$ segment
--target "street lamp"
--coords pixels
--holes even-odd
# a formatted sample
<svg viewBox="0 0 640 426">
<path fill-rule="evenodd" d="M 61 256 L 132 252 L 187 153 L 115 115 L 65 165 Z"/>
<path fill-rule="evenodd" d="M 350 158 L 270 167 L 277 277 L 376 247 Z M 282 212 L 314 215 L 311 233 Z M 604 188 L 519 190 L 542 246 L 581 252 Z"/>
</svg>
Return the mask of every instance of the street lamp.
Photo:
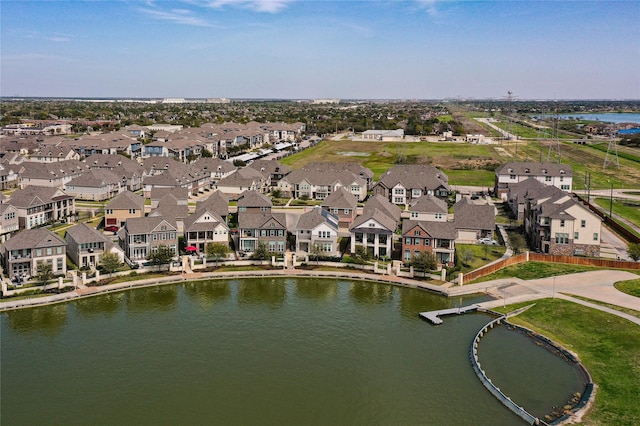
<svg viewBox="0 0 640 426">
<path fill-rule="evenodd" d="M 613 194 L 613 184 L 614 183 L 610 182 L 610 210 L 609 215 L 612 220 L 612 212 Z"/>
</svg>

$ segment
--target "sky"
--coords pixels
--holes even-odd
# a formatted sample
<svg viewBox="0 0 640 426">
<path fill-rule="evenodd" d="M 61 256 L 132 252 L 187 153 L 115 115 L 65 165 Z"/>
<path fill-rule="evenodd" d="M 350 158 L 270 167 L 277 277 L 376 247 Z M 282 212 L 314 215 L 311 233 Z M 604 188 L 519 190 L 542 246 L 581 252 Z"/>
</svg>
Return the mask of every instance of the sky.
<svg viewBox="0 0 640 426">
<path fill-rule="evenodd" d="M 167 98 L 392 99 L 503 98 L 510 90 L 517 99 L 640 99 L 640 0 L 616 1 L 448 1 L 426 0 L 390 1 L 295 0 L 71 1 L 1 1 L 0 6 L 0 95 L 28 97 Z"/>
</svg>

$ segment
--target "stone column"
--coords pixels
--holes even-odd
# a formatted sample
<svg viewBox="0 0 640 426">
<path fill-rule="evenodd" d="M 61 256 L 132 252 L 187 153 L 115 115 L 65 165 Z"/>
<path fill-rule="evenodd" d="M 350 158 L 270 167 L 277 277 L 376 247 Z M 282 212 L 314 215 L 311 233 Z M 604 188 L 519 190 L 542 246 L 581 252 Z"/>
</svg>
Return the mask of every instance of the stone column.
<svg viewBox="0 0 640 426">
<path fill-rule="evenodd" d="M 441 281 L 446 281 L 446 268 L 443 267 L 441 270 Z"/>
<path fill-rule="evenodd" d="M 57 284 L 58 282 L 58 289 L 62 289 L 63 287 L 63 277 L 58 277 Z"/>
<path fill-rule="evenodd" d="M 96 282 L 99 281 L 100 277 L 100 271 L 96 270 L 95 275 Z"/>
<path fill-rule="evenodd" d="M 82 285 L 86 285 L 87 280 L 86 276 L 86 272 L 82 272 L 82 277 L 81 275 L 82 281 Z"/>
<path fill-rule="evenodd" d="M 463 279 L 464 274 L 463 273 L 459 273 L 458 278 L 459 278 L 458 285 L 462 286 L 464 284 Z"/>
</svg>

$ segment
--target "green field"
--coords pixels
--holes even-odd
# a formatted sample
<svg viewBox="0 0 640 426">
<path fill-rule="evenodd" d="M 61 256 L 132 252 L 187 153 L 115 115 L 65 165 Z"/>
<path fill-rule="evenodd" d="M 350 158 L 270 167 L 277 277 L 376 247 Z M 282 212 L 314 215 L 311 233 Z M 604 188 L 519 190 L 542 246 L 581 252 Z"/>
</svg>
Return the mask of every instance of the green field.
<svg viewBox="0 0 640 426">
<path fill-rule="evenodd" d="M 573 265 L 556 263 L 538 262 L 526 262 L 506 267 L 493 273 L 477 279 L 474 283 L 514 277 L 526 280 L 536 279 L 595 270 L 599 268 L 589 266 Z"/>
<path fill-rule="evenodd" d="M 612 208 L 614 215 L 619 215 L 640 228 L 640 201 L 627 200 L 613 199 Z M 610 199 L 598 197 L 594 199 L 596 204 L 604 209 L 608 212 L 610 208 Z"/>
<path fill-rule="evenodd" d="M 525 141 L 505 141 L 498 145 L 475 145 L 462 143 L 440 142 L 359 142 L 348 140 L 333 141 L 325 140 L 315 146 L 280 160 L 284 164 L 296 169 L 310 162 L 326 161 L 331 162 L 359 162 L 373 171 L 376 178 L 396 164 L 430 164 L 443 170 L 449 177 L 450 186 L 468 185 L 492 187 L 494 183 L 494 171 L 496 167 L 510 161 L 546 161 L 549 148 L 548 143 L 535 140 Z M 591 172 L 591 189 L 608 188 L 611 182 L 617 187 L 640 188 L 640 163 L 620 157 L 620 169 L 609 167 L 603 171 L 602 166 L 606 153 L 587 146 L 561 142 L 561 161 L 572 166 L 574 190 L 581 192 L 584 188 L 584 177 L 587 172 Z M 551 155 L 551 161 L 557 161 L 556 155 Z"/>
<path fill-rule="evenodd" d="M 552 339 L 578 355 L 598 387 L 594 405 L 583 420 L 584 425 L 625 425 L 632 426 L 640 424 L 640 405 L 637 400 L 640 389 L 640 327 L 622 318 L 559 299 L 545 299 L 536 301 L 535 306 L 510 320 L 515 323 L 534 330 Z M 509 311 L 531 303 L 527 302 L 519 305 L 508 306 Z"/>
<path fill-rule="evenodd" d="M 636 297 L 640 298 L 640 278 L 636 279 L 617 282 L 614 285 L 616 289 L 623 292 Z"/>
</svg>

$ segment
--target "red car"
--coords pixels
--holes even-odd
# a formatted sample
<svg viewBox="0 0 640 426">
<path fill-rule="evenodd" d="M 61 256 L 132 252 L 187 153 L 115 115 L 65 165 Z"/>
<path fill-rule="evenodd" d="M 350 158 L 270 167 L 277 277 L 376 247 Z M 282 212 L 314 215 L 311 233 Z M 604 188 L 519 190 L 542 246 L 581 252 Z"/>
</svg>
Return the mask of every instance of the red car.
<svg viewBox="0 0 640 426">
<path fill-rule="evenodd" d="M 118 226 L 106 226 L 104 229 L 104 231 L 114 232 L 114 233 L 118 231 Z"/>
</svg>

